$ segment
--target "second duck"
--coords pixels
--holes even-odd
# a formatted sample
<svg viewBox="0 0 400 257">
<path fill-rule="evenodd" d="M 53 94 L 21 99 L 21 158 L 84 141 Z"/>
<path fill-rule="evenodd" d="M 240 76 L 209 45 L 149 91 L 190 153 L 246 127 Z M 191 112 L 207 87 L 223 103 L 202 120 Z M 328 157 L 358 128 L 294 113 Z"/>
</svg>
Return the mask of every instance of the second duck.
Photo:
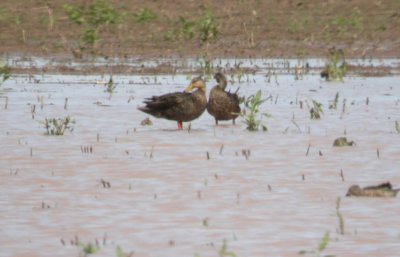
<svg viewBox="0 0 400 257">
<path fill-rule="evenodd" d="M 221 73 L 219 72 L 214 75 L 214 79 L 216 80 L 218 84 L 212 88 L 210 92 L 209 99 L 207 106 L 208 113 L 214 117 L 217 126 L 219 120 L 233 120 L 233 124 L 235 124 L 235 120 L 238 116 L 241 110 L 240 107 L 240 100 L 237 92 L 232 93 L 225 91 L 226 85 L 227 87 L 227 82 L 226 77 Z"/>
</svg>

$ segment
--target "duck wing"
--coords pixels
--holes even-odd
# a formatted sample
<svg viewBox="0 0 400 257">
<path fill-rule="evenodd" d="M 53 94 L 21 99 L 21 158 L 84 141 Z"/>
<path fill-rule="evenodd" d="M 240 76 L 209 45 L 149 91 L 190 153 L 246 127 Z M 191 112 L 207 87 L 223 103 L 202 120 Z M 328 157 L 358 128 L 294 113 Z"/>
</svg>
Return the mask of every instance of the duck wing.
<svg viewBox="0 0 400 257">
<path fill-rule="evenodd" d="M 390 182 L 387 182 L 380 184 L 376 186 L 369 186 L 364 188 L 364 190 L 376 190 L 380 189 L 387 190 L 392 190 L 392 186 Z"/>
<path fill-rule="evenodd" d="M 174 92 L 176 93 L 163 94 L 165 95 L 157 96 L 153 96 L 149 98 L 147 98 L 144 102 L 146 106 L 142 108 L 145 108 L 153 110 L 167 110 L 167 109 L 181 105 L 185 100 L 186 99 L 190 98 L 190 93 L 180 92 Z"/>
<path fill-rule="evenodd" d="M 199 100 L 196 93 L 177 92 L 175 93 L 171 93 L 159 96 L 155 96 L 148 98 L 144 101 L 145 107 L 139 107 L 138 109 L 144 112 L 154 116 L 158 118 L 164 118 L 169 120 L 182 121 L 190 121 L 200 116 L 204 110 L 206 105 L 206 101 L 204 98 L 204 107 L 201 100 Z"/>
</svg>

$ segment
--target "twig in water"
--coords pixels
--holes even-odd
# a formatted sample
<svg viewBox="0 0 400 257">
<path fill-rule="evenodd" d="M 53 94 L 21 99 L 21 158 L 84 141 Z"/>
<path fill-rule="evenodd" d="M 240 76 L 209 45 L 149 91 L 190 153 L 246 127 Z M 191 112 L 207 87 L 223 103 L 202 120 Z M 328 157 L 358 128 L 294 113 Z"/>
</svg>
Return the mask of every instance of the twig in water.
<svg viewBox="0 0 400 257">
<path fill-rule="evenodd" d="M 342 183 L 343 182 L 345 181 L 344 176 L 343 170 L 341 168 L 340 175 L 342 179 Z"/>
<path fill-rule="evenodd" d="M 306 152 L 306 156 L 308 156 L 311 145 L 312 144 L 309 144 Z"/>
<path fill-rule="evenodd" d="M 149 158 L 150 157 L 151 160 L 153 157 L 154 146 L 152 146 L 150 154 Z"/>
</svg>

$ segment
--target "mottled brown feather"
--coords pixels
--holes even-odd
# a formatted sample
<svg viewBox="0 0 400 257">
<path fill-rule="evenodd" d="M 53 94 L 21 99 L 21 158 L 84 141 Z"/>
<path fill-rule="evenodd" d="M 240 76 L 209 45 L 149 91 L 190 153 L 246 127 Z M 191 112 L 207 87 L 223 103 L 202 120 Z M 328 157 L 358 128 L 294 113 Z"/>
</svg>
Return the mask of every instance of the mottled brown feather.
<svg viewBox="0 0 400 257">
<path fill-rule="evenodd" d="M 158 118 L 162 118 L 175 121 L 186 122 L 191 121 L 197 118 L 204 112 L 206 108 L 207 100 L 205 94 L 205 86 L 204 82 L 200 78 L 192 79 L 191 85 L 192 83 L 196 83 L 199 85 L 194 87 L 198 89 L 191 93 L 187 92 L 178 92 L 170 93 L 158 96 L 152 96 L 151 98 L 147 98 L 144 102 L 145 106 L 137 108 L 140 110 L 153 116 Z"/>
<path fill-rule="evenodd" d="M 352 185 L 349 189 L 346 195 L 347 196 L 371 197 L 395 197 L 400 190 L 400 189 L 393 189 L 391 184 L 390 182 L 386 182 L 376 186 L 370 186 L 362 188 L 357 185 Z"/>
<path fill-rule="evenodd" d="M 210 92 L 207 108 L 208 113 L 214 117 L 217 126 L 219 120 L 233 120 L 233 124 L 235 124 L 235 120 L 240 112 L 241 111 L 240 106 L 240 101 L 239 97 L 236 92 L 232 93 L 225 91 L 226 85 L 227 87 L 227 82 L 226 78 L 221 72 L 217 72 L 214 77 L 218 83 L 216 86 L 214 86 Z"/>
</svg>

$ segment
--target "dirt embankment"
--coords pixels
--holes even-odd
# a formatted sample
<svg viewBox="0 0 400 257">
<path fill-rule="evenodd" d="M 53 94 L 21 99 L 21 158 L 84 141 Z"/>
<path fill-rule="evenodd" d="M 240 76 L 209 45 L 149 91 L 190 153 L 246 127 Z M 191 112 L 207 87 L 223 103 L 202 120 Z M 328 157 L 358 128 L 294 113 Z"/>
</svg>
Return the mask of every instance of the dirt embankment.
<svg viewBox="0 0 400 257">
<path fill-rule="evenodd" d="M 257 0 L 241 1 L 216 1 L 156 0 L 150 1 L 138 0 L 103 1 L 103 9 L 90 7 L 97 1 L 81 0 L 69 5 L 81 11 L 80 23 L 66 14 L 65 0 L 45 1 L 3 0 L 0 9 L 1 44 L 0 49 L 1 54 L 35 55 L 52 57 L 61 56 L 87 57 L 94 52 L 98 55 L 118 57 L 157 57 L 161 56 L 192 57 L 201 56 L 206 52 L 212 57 L 323 57 L 331 46 L 343 48 L 347 57 L 400 57 L 400 1 L 329 0 L 325 1 L 313 0 L 308 1 L 292 0 L 261 1 Z M 100 23 L 101 13 L 105 6 L 113 11 L 106 13 L 109 22 Z M 90 23 L 90 15 L 95 19 Z"/>
</svg>

